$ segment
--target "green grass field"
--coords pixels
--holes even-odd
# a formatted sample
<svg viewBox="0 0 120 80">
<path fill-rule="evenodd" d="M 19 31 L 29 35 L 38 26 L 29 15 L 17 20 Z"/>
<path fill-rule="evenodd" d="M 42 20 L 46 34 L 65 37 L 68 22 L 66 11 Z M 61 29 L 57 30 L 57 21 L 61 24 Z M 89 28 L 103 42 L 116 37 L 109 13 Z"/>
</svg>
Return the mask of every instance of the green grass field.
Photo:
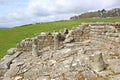
<svg viewBox="0 0 120 80">
<path fill-rule="evenodd" d="M 46 32 L 50 31 L 49 32 L 53 31 L 57 31 L 61 29 L 67 28 L 69 29 L 78 25 L 82 23 L 97 22 L 120 22 L 120 18 L 104 18 L 102 19 L 85 19 L 75 20 L 61 21 L 51 22 L 38 24 L 34 24 L 25 26 L 17 27 L 6 29 L 0 29 L 0 58 L 2 58 L 6 53 L 6 52 L 9 48 L 16 47 L 16 44 L 20 42 L 21 40 L 25 38 L 32 37 L 35 35 L 33 34 L 39 34 L 41 32 Z"/>
</svg>

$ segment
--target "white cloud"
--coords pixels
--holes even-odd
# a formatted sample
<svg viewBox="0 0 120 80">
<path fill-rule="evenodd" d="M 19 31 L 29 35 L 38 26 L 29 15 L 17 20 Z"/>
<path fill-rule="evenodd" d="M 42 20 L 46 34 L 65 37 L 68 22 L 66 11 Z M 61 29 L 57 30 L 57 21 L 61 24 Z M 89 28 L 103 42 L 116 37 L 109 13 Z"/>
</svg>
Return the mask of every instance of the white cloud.
<svg viewBox="0 0 120 80">
<path fill-rule="evenodd" d="M 51 0 L 53 1 L 49 0 L 36 0 L 38 1 L 31 0 L 30 4 L 29 5 L 29 9 L 31 12 L 36 14 L 39 15 L 39 14 L 45 16 L 43 15 L 47 16 L 46 15 L 54 14 L 58 14 L 71 13 L 79 13 L 90 10 L 99 9 L 108 8 L 112 6 L 113 4 L 115 7 L 116 1 L 120 1 L 118 0 L 83 0 L 85 1 L 81 0 Z M 44 12 L 44 15 L 43 14 Z"/>
<path fill-rule="evenodd" d="M 93 10 L 104 9 L 102 8 L 108 9 L 118 7 L 120 7 L 119 4 L 120 6 L 119 0 L 29 0 L 27 3 L 29 4 L 25 7 L 23 7 L 27 9 L 23 9 L 23 12 L 21 8 L 20 13 L 18 9 L 18 11 L 13 13 L 9 13 L 6 15 L 1 15 L 0 20 L 0 26 L 4 26 L 9 27 L 19 25 L 23 25 L 23 24 L 39 22 L 50 21 L 58 20 L 63 19 L 67 19 L 71 16 L 75 14 L 79 14 L 83 12 L 90 11 L 88 10 Z M 15 0 L 0 0 L 0 3 L 3 2 L 9 3 L 9 1 L 17 1 Z M 19 4 L 19 1 L 17 0 L 18 2 Z M 24 1 L 25 0 L 20 0 L 23 1 Z M 21 2 L 23 3 L 25 2 Z"/>
</svg>

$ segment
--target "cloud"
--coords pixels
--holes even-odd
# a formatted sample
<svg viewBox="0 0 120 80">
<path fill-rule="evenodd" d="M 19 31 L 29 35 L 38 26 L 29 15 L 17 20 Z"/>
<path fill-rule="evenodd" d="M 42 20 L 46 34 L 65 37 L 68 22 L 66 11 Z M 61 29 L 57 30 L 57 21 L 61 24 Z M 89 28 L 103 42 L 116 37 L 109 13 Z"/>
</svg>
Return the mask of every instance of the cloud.
<svg viewBox="0 0 120 80">
<path fill-rule="evenodd" d="M 34 23 L 38 22 L 51 21 L 65 19 L 69 19 L 69 17 L 73 15 L 78 14 L 91 10 L 96 10 L 106 8 L 104 9 L 109 9 L 117 7 L 120 7 L 119 4 L 120 6 L 119 0 L 18 0 L 0 0 L 0 5 L 1 3 L 3 8 L 0 8 L 0 9 L 2 12 L 0 12 L 0 26 L 12 27 L 25 24 Z M 11 6 L 9 7 L 8 8 L 8 3 Z M 15 7 L 15 10 L 13 10 L 13 7 Z M 4 12 L 7 12 L 7 14 L 4 14 Z M 1 9 L 5 8 L 2 11 Z M 4 6 L 3 4 L 4 2 Z"/>
<path fill-rule="evenodd" d="M 43 15 L 44 12 L 45 15 L 56 14 L 60 14 L 69 13 L 73 13 L 75 14 L 90 10 L 94 10 L 99 9 L 108 8 L 114 5 L 114 7 L 117 3 L 116 2 L 120 0 L 83 0 L 85 1 L 81 0 L 51 0 L 53 1 L 49 0 L 43 0 L 45 1 L 41 0 L 37 0 L 36 2 L 33 0 L 31 0 L 29 7 L 29 10 L 31 10 L 31 12 L 36 14 L 39 15 L 37 14 Z"/>
</svg>

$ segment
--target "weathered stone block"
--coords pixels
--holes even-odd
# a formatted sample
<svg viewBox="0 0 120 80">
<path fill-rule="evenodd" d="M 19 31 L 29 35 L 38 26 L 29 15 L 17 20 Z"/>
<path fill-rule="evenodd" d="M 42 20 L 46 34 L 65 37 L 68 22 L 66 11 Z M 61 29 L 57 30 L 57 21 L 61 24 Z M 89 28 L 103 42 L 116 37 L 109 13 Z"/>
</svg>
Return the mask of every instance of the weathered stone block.
<svg viewBox="0 0 120 80">
<path fill-rule="evenodd" d="M 59 46 L 59 33 L 55 33 L 54 36 L 54 50 L 58 50 Z"/>
<path fill-rule="evenodd" d="M 98 51 L 98 53 L 97 51 L 94 57 L 94 70 L 98 72 L 103 71 L 106 67 L 106 65 L 103 59 L 102 54 L 102 53 Z"/>
<path fill-rule="evenodd" d="M 32 45 L 32 55 L 36 57 L 40 56 L 39 55 L 39 51 L 38 53 L 39 49 L 38 51 L 38 46 L 36 45 Z"/>
</svg>

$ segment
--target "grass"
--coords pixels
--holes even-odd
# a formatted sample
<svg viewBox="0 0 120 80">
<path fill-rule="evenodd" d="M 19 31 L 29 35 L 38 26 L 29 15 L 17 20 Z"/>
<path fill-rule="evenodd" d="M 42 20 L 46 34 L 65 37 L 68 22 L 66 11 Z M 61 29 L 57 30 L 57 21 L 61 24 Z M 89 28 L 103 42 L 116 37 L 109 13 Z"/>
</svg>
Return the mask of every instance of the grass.
<svg viewBox="0 0 120 80">
<path fill-rule="evenodd" d="M 2 58 L 5 54 L 6 56 L 6 52 L 9 48 L 16 47 L 17 42 L 18 43 L 23 39 L 29 37 L 33 37 L 35 33 L 36 34 L 37 34 L 41 32 L 46 32 L 50 31 L 48 32 L 55 31 L 59 31 L 61 29 L 67 28 L 69 29 L 73 27 L 81 24 L 82 23 L 97 22 L 120 22 L 120 18 L 104 18 L 102 19 L 88 19 L 72 20 L 62 21 L 50 22 L 38 24 L 24 25 L 25 26 L 11 28 L 5 29 L 0 29 L 0 58 Z"/>
</svg>

